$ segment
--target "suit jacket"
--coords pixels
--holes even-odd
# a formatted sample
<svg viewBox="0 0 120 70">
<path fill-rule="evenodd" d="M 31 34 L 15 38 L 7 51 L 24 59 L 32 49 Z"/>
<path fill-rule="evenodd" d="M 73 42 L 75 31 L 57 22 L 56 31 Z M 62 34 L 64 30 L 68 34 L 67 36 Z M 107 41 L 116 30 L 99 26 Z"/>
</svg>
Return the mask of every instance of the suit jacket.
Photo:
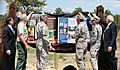
<svg viewBox="0 0 120 70">
<path fill-rule="evenodd" d="M 11 30 L 9 26 L 5 26 L 4 28 L 3 26 L 3 32 L 2 30 L 3 34 L 2 32 L 3 36 L 3 39 L 2 40 L 4 48 L 4 52 L 6 52 L 6 50 L 10 50 L 12 52 L 10 53 L 15 53 L 16 49 L 15 44 L 16 40 L 15 35 L 12 30 Z"/>
<path fill-rule="evenodd" d="M 108 47 L 111 46 L 112 47 L 112 51 L 115 51 L 117 49 L 116 44 L 117 32 L 117 28 L 114 22 L 113 22 L 109 25 L 108 29 L 105 30 L 107 31 L 103 31 L 103 35 L 101 35 L 105 37 L 103 38 L 102 36 L 102 42 L 103 44 L 102 45 L 104 49 L 105 52 L 108 52 Z"/>
</svg>

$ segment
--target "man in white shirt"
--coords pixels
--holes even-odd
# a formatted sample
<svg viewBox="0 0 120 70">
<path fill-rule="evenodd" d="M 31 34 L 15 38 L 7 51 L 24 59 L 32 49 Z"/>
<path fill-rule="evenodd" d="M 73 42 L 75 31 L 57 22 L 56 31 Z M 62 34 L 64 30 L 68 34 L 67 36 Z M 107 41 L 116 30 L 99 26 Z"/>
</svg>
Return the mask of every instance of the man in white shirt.
<svg viewBox="0 0 120 70">
<path fill-rule="evenodd" d="M 28 45 L 26 39 L 27 41 L 28 35 L 28 31 L 26 25 L 26 24 L 33 12 L 31 12 L 27 17 L 26 14 L 21 14 L 20 17 L 20 22 L 18 23 L 17 30 L 17 45 L 18 53 L 18 57 L 16 66 L 16 70 L 26 70 L 27 56 L 27 50 L 28 50 L 30 46 Z"/>
</svg>

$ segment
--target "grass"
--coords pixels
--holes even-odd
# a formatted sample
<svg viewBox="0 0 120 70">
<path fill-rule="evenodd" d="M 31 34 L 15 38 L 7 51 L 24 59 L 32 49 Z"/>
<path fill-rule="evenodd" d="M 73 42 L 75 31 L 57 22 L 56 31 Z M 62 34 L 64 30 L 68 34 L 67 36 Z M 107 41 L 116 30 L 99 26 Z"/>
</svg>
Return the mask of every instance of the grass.
<svg viewBox="0 0 120 70">
<path fill-rule="evenodd" d="M 35 51 L 36 53 L 36 49 L 31 47 L 30 47 L 28 51 L 28 54 L 36 54 Z"/>
<path fill-rule="evenodd" d="M 56 56 L 57 55 L 59 59 L 61 59 L 65 57 L 64 53 L 60 53 L 58 54 L 57 52 Z M 49 53 L 48 58 L 50 60 L 52 60 L 54 58 L 55 54 L 53 53 Z"/>
<path fill-rule="evenodd" d="M 49 54 L 48 56 L 48 60 L 52 60 L 52 59 L 54 56 L 54 54 Z"/>
<path fill-rule="evenodd" d="M 61 53 L 60 55 L 59 53 L 59 59 L 63 59 L 65 56 L 65 55 Z"/>
</svg>

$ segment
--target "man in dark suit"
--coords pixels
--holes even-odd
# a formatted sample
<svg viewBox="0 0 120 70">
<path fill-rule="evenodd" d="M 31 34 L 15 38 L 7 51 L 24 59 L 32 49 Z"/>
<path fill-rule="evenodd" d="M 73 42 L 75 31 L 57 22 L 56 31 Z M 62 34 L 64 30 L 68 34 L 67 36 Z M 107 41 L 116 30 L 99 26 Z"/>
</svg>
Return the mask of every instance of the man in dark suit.
<svg viewBox="0 0 120 70">
<path fill-rule="evenodd" d="M 4 49 L 3 54 L 4 52 L 3 57 L 3 69 L 1 70 L 15 70 L 15 56 L 16 50 L 15 43 L 16 41 L 15 36 L 15 32 L 12 26 L 14 25 L 14 22 L 12 18 L 8 18 L 6 21 L 6 25 L 5 25 L 2 30 L 3 34 L 2 32 L 3 36 L 2 34 L 3 38 L 2 40 Z"/>
<path fill-rule="evenodd" d="M 99 51 L 99 55 L 98 58 L 99 56 L 98 62 L 99 70 L 117 70 L 117 62 L 115 56 L 115 52 L 117 48 L 116 44 L 117 32 L 117 28 L 114 22 L 114 17 L 110 15 L 108 15 L 106 19 L 107 27 L 104 29 L 101 41 L 101 46 Z"/>
</svg>

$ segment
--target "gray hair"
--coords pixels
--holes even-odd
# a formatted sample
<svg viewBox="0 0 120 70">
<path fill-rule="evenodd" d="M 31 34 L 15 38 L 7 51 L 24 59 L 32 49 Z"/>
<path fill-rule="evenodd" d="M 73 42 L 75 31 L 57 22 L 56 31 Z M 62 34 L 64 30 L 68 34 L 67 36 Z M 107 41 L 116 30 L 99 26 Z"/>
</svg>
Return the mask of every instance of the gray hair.
<svg viewBox="0 0 120 70">
<path fill-rule="evenodd" d="M 27 16 L 26 14 L 22 14 L 19 16 L 20 20 L 24 20 Z"/>
<path fill-rule="evenodd" d="M 108 15 L 107 18 L 108 19 L 112 22 L 114 21 L 114 17 L 112 15 Z"/>
</svg>

